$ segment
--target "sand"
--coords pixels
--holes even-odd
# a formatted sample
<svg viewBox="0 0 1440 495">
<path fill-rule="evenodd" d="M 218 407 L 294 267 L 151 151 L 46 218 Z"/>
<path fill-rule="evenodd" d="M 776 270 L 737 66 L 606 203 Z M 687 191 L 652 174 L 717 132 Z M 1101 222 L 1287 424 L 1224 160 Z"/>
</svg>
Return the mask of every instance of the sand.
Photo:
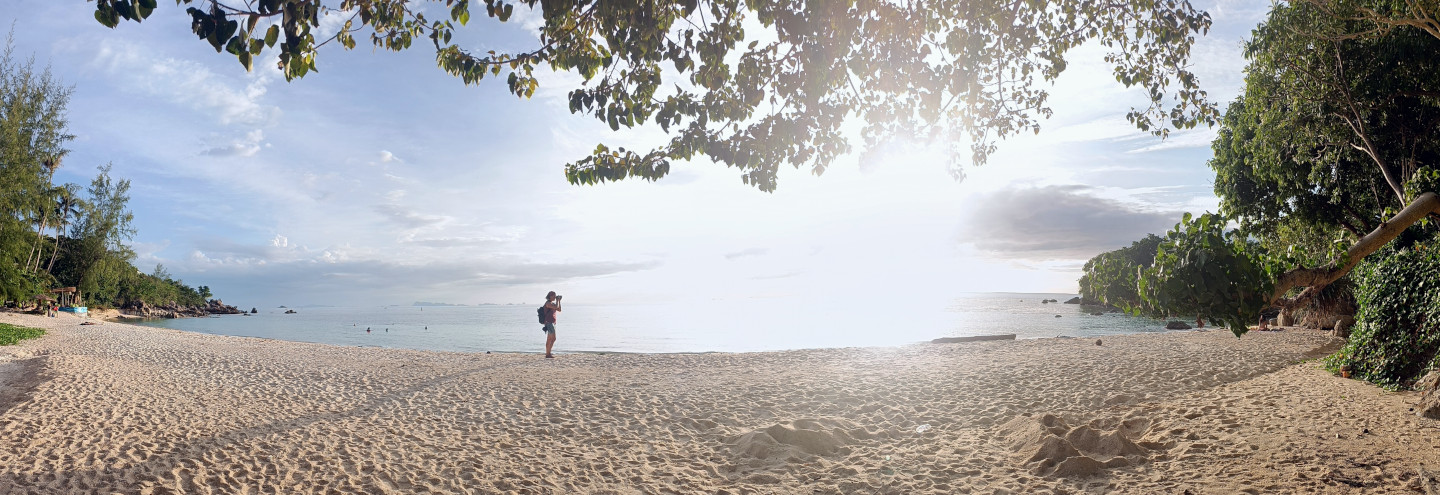
<svg viewBox="0 0 1440 495">
<path fill-rule="evenodd" d="M 569 354 L 550 361 L 533 354 L 470 354 L 345 347 L 207 335 L 114 323 L 81 327 L 82 318 L 0 314 L 0 322 L 48 328 L 50 334 L 0 351 L 0 493 L 938 493 L 1416 493 L 1423 489 L 1420 468 L 1440 470 L 1440 428 L 1408 411 L 1414 393 L 1394 393 L 1329 375 L 1308 360 L 1335 348 L 1336 341 L 1317 331 L 1255 332 L 1238 341 L 1227 332 L 1179 332 L 1085 339 L 1052 339 L 734 354 Z"/>
</svg>

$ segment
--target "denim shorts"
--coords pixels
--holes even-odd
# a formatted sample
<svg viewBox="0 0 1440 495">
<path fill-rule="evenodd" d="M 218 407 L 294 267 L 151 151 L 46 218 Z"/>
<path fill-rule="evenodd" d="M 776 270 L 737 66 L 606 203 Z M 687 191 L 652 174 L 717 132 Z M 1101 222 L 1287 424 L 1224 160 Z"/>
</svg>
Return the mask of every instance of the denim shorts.
<svg viewBox="0 0 1440 495">
<path fill-rule="evenodd" d="M 555 332 L 555 323 L 548 323 L 544 325 L 543 330 L 545 332 L 553 335 Z"/>
</svg>

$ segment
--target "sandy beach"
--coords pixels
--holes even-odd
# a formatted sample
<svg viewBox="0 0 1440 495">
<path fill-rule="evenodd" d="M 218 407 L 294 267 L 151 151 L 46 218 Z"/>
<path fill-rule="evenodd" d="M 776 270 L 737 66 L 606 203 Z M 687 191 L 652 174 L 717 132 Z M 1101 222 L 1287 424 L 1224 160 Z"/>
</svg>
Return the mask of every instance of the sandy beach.
<svg viewBox="0 0 1440 495">
<path fill-rule="evenodd" d="M 1424 493 L 1419 469 L 1440 469 L 1440 427 L 1409 412 L 1415 393 L 1395 393 L 1329 375 L 1311 360 L 1334 349 L 1338 342 L 1316 331 L 1256 332 L 1238 340 L 1226 331 L 1149 334 L 1089 339 L 1053 339 L 735 354 L 569 354 L 550 361 L 533 354 L 471 354 L 345 347 L 199 334 L 115 323 L 81 326 L 82 318 L 0 314 L 0 322 L 48 329 L 47 336 L 0 351 L 0 493 L 731 493 Z"/>
</svg>

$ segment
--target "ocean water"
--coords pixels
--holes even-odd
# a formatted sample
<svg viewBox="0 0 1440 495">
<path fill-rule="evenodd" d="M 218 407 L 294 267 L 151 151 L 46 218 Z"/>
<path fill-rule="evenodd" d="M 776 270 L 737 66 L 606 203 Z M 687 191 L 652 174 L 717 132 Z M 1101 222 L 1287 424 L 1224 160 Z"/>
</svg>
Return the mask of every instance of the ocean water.
<svg viewBox="0 0 1440 495">
<path fill-rule="evenodd" d="M 1043 299 L 1068 300 L 1074 294 L 985 293 L 956 298 L 949 305 L 927 310 L 895 305 L 818 305 L 789 300 L 754 300 L 709 302 L 704 304 L 566 305 L 558 319 L 556 352 L 742 352 L 795 349 L 906 345 L 942 337 L 1014 333 L 1018 338 L 1081 337 L 1164 331 L 1164 321 L 1112 313 L 1093 315 L 1082 312 L 1079 305 L 1039 302 Z M 284 314 L 285 308 L 266 308 L 251 316 L 234 315 L 145 321 L 140 324 L 203 333 L 342 345 L 468 352 L 543 352 L 544 336 L 532 306 L 485 305 L 450 307 L 425 306 L 323 307 L 295 308 L 297 314 Z"/>
</svg>

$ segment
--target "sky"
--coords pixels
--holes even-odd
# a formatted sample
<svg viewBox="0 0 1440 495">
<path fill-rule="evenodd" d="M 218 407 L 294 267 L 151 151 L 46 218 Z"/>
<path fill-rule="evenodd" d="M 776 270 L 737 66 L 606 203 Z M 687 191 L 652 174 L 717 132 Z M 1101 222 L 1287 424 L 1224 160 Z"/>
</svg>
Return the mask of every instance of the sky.
<svg viewBox="0 0 1440 495">
<path fill-rule="evenodd" d="M 1144 94 L 1116 83 L 1098 48 L 1085 46 L 1068 56 L 1069 67 L 1049 90 L 1054 113 L 1038 135 L 1004 140 L 987 165 L 966 168 L 964 181 L 952 179 L 944 153 L 918 145 L 894 144 L 861 166 L 859 142 L 821 176 L 785 167 L 773 194 L 742 184 L 739 171 L 702 159 L 676 164 L 666 179 L 573 187 L 564 179 L 563 166 L 602 144 L 642 149 L 666 139 L 657 127 L 613 132 L 603 122 L 569 112 L 564 94 L 581 80 L 573 75 L 542 70 L 541 89 L 529 101 L 509 95 L 500 80 L 469 87 L 435 67 L 433 53 L 422 47 L 399 53 L 371 49 L 363 37 L 355 50 L 323 49 L 318 72 L 288 83 L 271 64 L 258 62 L 251 73 L 191 34 L 185 9 L 163 2 L 149 20 L 106 29 L 93 19 L 94 3 L 78 0 L 1 0 L 0 21 L 12 27 L 16 54 L 32 56 L 75 89 L 69 105 L 70 131 L 77 136 L 54 182 L 88 184 L 99 165 L 113 164 L 112 177 L 130 179 L 136 265 L 148 273 L 157 264 L 192 286 L 207 285 L 220 299 L 242 306 L 537 302 L 552 289 L 574 302 L 604 304 L 783 298 L 859 303 L 941 301 L 969 292 L 1074 292 L 1084 260 L 1152 233 L 1163 234 L 1186 212 L 1216 211 L 1208 149 L 1216 129 L 1181 131 L 1162 141 L 1132 127 L 1123 116 Z M 1197 2 L 1213 16 L 1214 27 L 1194 48 L 1193 69 L 1221 109 L 1242 90 L 1242 42 L 1265 14 L 1269 2 Z M 533 23 L 524 15 L 515 23 L 474 22 L 461 38 L 479 51 L 533 46 Z"/>
</svg>

